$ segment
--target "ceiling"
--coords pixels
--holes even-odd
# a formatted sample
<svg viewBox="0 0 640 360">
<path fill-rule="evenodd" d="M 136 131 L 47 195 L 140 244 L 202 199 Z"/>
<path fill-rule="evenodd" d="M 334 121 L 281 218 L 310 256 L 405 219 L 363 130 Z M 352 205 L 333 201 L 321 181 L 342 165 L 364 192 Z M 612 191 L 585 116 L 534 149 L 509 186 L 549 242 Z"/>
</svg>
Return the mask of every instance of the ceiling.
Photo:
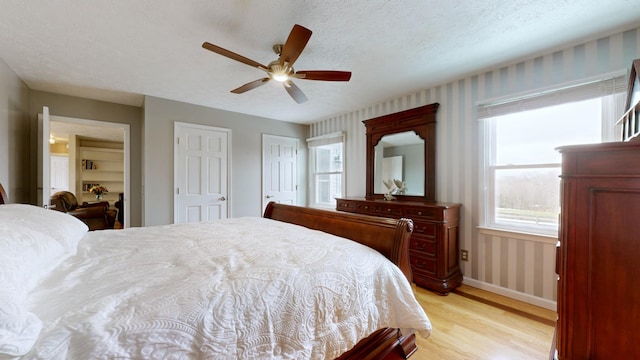
<svg viewBox="0 0 640 360">
<path fill-rule="evenodd" d="M 64 121 L 57 121 L 52 119 L 50 123 L 50 138 L 53 138 L 57 142 L 68 143 L 71 136 L 79 136 L 90 139 L 115 142 L 124 142 L 124 132 L 121 127 L 98 126 L 93 123 L 91 124 Z"/>
<path fill-rule="evenodd" d="M 43 1 L 31 0 L 0 0 L 0 57 L 31 89 L 139 106 L 147 95 L 290 122 L 310 123 L 526 58 L 636 27 L 640 22 L 637 0 L 480 0 L 472 1 L 418 0 L 316 1 L 270 0 L 148 0 L 126 1 L 100 0 L 92 1 L 70 0 Z M 263 64 L 276 59 L 271 46 L 285 41 L 295 23 L 313 30 L 311 38 L 295 65 L 295 70 L 347 70 L 353 73 L 350 82 L 294 81 L 310 100 L 297 105 L 275 81 L 241 95 L 229 91 L 265 75 L 262 71 L 203 49 L 200 45 L 207 41 Z"/>
</svg>

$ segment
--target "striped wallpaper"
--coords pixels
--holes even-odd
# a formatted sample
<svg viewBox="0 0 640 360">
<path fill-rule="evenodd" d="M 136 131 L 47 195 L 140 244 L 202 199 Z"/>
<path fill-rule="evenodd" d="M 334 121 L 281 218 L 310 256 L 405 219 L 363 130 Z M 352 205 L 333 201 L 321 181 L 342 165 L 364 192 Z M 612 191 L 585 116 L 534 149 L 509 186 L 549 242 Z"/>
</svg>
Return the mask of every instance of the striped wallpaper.
<svg viewBox="0 0 640 360">
<path fill-rule="evenodd" d="M 556 290 L 556 277 L 554 271 L 556 238 L 480 229 L 481 207 L 480 149 L 481 131 L 477 116 L 477 103 L 485 100 L 518 95 L 606 74 L 628 70 L 633 59 L 640 57 L 640 27 L 558 51 L 552 52 L 435 87 L 402 96 L 311 124 L 309 130 L 311 137 L 338 131 L 345 131 L 346 196 L 364 196 L 365 151 L 366 141 L 363 120 L 436 102 L 440 103 L 437 118 L 437 200 L 462 204 L 460 247 L 469 250 L 470 260 L 461 264 L 466 283 L 549 308 L 555 308 Z"/>
</svg>

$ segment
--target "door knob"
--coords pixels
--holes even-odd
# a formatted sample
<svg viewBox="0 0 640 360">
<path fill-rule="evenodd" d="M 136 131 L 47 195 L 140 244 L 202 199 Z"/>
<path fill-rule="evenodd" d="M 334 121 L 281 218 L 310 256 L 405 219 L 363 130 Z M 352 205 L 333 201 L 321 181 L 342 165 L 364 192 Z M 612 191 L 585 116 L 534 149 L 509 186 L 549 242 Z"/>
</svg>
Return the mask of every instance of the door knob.
<svg viewBox="0 0 640 360">
<path fill-rule="evenodd" d="M 275 196 L 272 195 L 266 195 L 266 198 L 271 198 Z"/>
<path fill-rule="evenodd" d="M 224 201 L 227 199 L 223 196 L 221 197 L 217 200 Z"/>
</svg>

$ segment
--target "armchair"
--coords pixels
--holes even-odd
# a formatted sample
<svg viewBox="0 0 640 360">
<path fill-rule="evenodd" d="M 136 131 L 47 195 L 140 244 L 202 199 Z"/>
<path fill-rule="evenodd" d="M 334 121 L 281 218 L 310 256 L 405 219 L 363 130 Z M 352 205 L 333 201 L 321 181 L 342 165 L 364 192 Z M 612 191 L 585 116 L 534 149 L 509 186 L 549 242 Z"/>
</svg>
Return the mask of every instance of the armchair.
<svg viewBox="0 0 640 360">
<path fill-rule="evenodd" d="M 73 193 L 66 191 L 61 191 L 52 195 L 50 201 L 52 209 L 70 214 L 76 217 L 88 225 L 90 231 L 94 230 L 113 229 L 116 216 L 116 210 L 109 209 L 109 203 L 105 201 L 91 204 L 85 202 L 79 206 L 77 199 Z"/>
<path fill-rule="evenodd" d="M 123 198 L 124 194 L 123 193 L 119 193 L 119 200 L 114 203 L 114 205 L 117 209 L 118 210 L 117 217 L 118 221 L 122 227 L 123 225 L 124 227 L 124 203 Z"/>
<path fill-rule="evenodd" d="M 0 204 L 4 204 L 7 203 L 8 199 L 7 195 L 4 188 L 3 187 L 1 183 L 0 184 Z"/>
</svg>

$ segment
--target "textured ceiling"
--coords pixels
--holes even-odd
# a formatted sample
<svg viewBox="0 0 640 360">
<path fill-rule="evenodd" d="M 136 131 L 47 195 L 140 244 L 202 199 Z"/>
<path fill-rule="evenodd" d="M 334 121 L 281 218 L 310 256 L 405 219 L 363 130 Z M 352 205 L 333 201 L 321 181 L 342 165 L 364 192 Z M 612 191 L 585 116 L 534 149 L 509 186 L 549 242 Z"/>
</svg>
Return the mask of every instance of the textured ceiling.
<svg viewBox="0 0 640 360">
<path fill-rule="evenodd" d="M 0 0 L 0 56 L 32 89 L 140 106 L 147 95 L 286 121 L 309 123 L 518 60 L 631 28 L 640 24 L 640 12 L 637 0 L 477 0 L 473 1 L 417 0 L 306 1 L 260 0 L 99 0 L 91 1 L 69 0 L 44 1 L 30 0 Z M 276 59 L 271 45 L 284 42 L 295 23 L 311 28 L 313 35 L 295 65 L 296 70 L 346 70 L 354 72 L 349 83 L 295 80 L 310 101 L 297 105 L 281 87 L 272 83 L 239 95 L 230 93 L 231 89 L 265 76 L 263 72 L 200 48 L 207 41 L 264 64 Z"/>
<path fill-rule="evenodd" d="M 50 123 L 50 137 L 58 142 L 69 143 L 70 137 L 76 135 L 91 139 L 97 139 L 105 141 L 120 142 L 124 142 L 124 131 L 119 127 L 98 126 L 94 124 L 81 124 L 74 122 L 70 122 L 63 120 L 52 120 Z"/>
</svg>

